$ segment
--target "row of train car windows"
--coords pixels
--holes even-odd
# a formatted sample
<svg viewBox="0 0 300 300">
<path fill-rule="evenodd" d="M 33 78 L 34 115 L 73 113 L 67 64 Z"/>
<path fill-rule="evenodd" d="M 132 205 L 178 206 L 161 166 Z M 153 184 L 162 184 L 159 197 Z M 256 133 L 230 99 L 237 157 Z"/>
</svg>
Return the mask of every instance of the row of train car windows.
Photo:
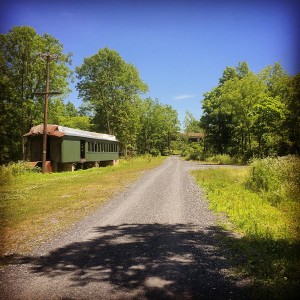
<svg viewBox="0 0 300 300">
<path fill-rule="evenodd" d="M 88 151 L 91 152 L 118 152 L 118 146 L 117 144 L 99 143 L 89 142 L 88 145 Z"/>
</svg>

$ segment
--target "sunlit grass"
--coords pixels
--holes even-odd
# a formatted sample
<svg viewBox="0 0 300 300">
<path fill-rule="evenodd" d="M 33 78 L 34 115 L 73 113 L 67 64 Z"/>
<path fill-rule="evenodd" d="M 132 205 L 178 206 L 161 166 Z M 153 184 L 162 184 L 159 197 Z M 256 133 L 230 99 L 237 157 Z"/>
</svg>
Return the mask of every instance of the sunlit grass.
<svg viewBox="0 0 300 300">
<path fill-rule="evenodd" d="M 196 181 L 205 191 L 211 209 L 217 213 L 226 215 L 231 225 L 230 229 L 240 233 L 240 238 L 232 239 L 225 239 L 225 243 L 234 255 L 228 256 L 235 266 L 238 272 L 251 277 L 257 287 L 254 291 L 253 298 L 267 297 L 278 298 L 293 297 L 299 291 L 300 277 L 299 218 L 300 212 L 299 194 L 297 199 L 284 198 L 280 203 L 274 204 L 265 193 L 256 192 L 250 189 L 248 183 L 253 171 L 251 167 L 234 168 L 229 166 L 223 168 L 193 171 Z M 224 227 L 228 229 L 228 224 L 223 223 Z M 270 190 L 270 197 L 274 191 Z"/>
<path fill-rule="evenodd" d="M 0 205 L 1 213 L 0 225 L 2 238 L 1 245 L 1 254 L 7 255 L 13 253 L 25 253 L 29 251 L 54 235 L 60 232 L 101 205 L 106 199 L 110 198 L 140 176 L 143 171 L 157 166 L 163 162 L 164 158 L 152 158 L 147 157 L 128 160 L 121 160 L 119 165 L 102 168 L 96 168 L 73 172 L 45 174 L 35 173 L 17 176 L 15 176 L 11 179 L 9 184 L 4 184 L 0 186 L 1 203 Z"/>
</svg>

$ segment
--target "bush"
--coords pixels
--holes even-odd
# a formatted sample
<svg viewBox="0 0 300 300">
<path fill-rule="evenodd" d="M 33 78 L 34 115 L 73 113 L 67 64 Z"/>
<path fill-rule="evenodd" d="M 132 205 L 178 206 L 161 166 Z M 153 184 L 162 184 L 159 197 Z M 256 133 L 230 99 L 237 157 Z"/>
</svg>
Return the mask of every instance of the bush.
<svg viewBox="0 0 300 300">
<path fill-rule="evenodd" d="M 5 166 L 0 166 L 0 184 L 6 184 L 10 182 L 14 176 L 17 176 L 29 173 L 36 173 L 41 171 L 41 168 L 37 167 L 32 167 L 28 162 L 22 161 L 20 161 L 16 163 L 11 163 Z"/>
<path fill-rule="evenodd" d="M 211 162 L 223 165 L 227 165 L 231 164 L 236 165 L 236 164 L 240 165 L 242 163 L 240 159 L 235 157 L 230 157 L 229 155 L 225 154 L 218 154 L 220 155 L 216 155 L 206 158 L 207 163 L 208 162 Z"/>
<path fill-rule="evenodd" d="M 182 156 L 186 158 L 188 160 L 204 160 L 204 150 L 202 145 L 197 143 L 192 143 L 188 145 L 182 150 Z"/>
<path fill-rule="evenodd" d="M 13 177 L 12 170 L 9 168 L 5 166 L 0 166 L 0 185 L 4 185 L 10 183 Z"/>
<path fill-rule="evenodd" d="M 158 149 L 154 148 L 153 148 L 149 151 L 152 156 L 157 157 L 161 155 L 160 151 Z"/>
<path fill-rule="evenodd" d="M 264 194 L 268 201 L 274 205 L 284 200 L 299 200 L 300 188 L 300 159 L 296 156 L 287 156 L 285 157 L 273 158 L 269 157 L 264 159 L 254 159 L 251 164 L 252 168 L 251 174 L 246 183 L 247 187 L 256 192 Z"/>
</svg>

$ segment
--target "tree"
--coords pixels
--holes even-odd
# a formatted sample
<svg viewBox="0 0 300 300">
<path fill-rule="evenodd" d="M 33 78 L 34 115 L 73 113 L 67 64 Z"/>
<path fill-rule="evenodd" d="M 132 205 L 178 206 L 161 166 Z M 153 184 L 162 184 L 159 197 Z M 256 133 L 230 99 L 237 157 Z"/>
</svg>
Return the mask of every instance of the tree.
<svg viewBox="0 0 300 300">
<path fill-rule="evenodd" d="M 232 119 L 232 115 L 229 108 L 227 108 L 221 98 L 220 90 L 219 86 L 210 92 L 207 92 L 204 96 L 203 105 L 202 103 L 203 114 L 200 120 L 201 126 L 204 129 L 205 135 L 206 148 L 208 152 L 216 153 L 221 154 L 228 153 L 229 149 L 232 139 L 232 130 L 233 124 Z"/>
<path fill-rule="evenodd" d="M 56 39 L 48 34 L 38 35 L 34 29 L 28 26 L 20 27 L 17 26 L 12 28 L 7 34 L 0 34 L 0 82 L 1 112 L 0 125 L 2 129 L 2 141 L 0 147 L 0 163 L 12 160 L 21 159 L 25 148 L 21 146 L 23 134 L 27 132 L 31 126 L 37 123 L 41 123 L 43 119 L 43 97 L 36 97 L 35 92 L 45 91 L 45 62 L 37 54 L 47 52 L 58 55 L 58 59 L 51 61 L 50 70 L 51 82 L 50 89 L 66 93 L 68 92 L 68 78 L 72 75 L 69 67 L 71 54 L 63 55 L 63 45 Z M 53 101 L 57 101 L 62 98 L 53 97 Z"/>
<path fill-rule="evenodd" d="M 227 154 L 241 157 L 245 160 L 254 155 L 261 157 L 269 155 L 279 155 L 291 153 L 299 153 L 299 114 L 299 76 L 289 77 L 280 65 L 277 63 L 264 69 L 257 75 L 250 70 L 246 62 L 242 62 L 235 69 L 226 67 L 218 86 L 204 95 L 203 106 L 203 115 L 200 122 L 205 130 L 207 144 L 213 153 Z"/>
<path fill-rule="evenodd" d="M 75 106 L 72 102 L 68 101 L 65 105 L 65 115 L 71 117 L 75 117 L 79 115 L 78 111 Z"/>
<path fill-rule="evenodd" d="M 202 127 L 201 129 L 200 121 L 196 120 L 196 119 L 193 115 L 193 114 L 188 111 L 187 110 L 185 114 L 184 125 L 184 131 L 187 132 L 194 133 L 198 133 L 203 131 Z"/>
<path fill-rule="evenodd" d="M 131 64 L 126 63 L 116 51 L 105 48 L 98 51 L 98 53 L 84 60 L 82 66 L 76 68 L 77 76 L 79 81 L 76 87 L 79 93 L 85 103 L 90 103 L 95 112 L 94 122 L 96 130 L 116 135 L 121 142 L 125 153 L 128 146 L 134 144 L 136 139 L 138 120 L 135 107 L 138 107 L 140 100 L 138 95 L 147 91 L 148 87 L 140 78 L 137 69 Z"/>
<path fill-rule="evenodd" d="M 289 147 L 289 152 L 295 154 L 300 154 L 300 95 L 300 74 L 291 77 L 287 80 L 285 80 L 287 86 L 289 91 L 288 95 L 285 97 L 284 102 L 286 106 L 286 116 L 284 124 L 285 133 L 287 134 Z"/>
<path fill-rule="evenodd" d="M 138 136 L 138 150 L 140 154 L 149 153 L 155 155 L 159 154 L 163 155 L 171 152 L 171 142 L 175 140 L 177 135 L 179 131 L 179 123 L 177 111 L 168 105 L 163 105 L 156 99 L 146 98 L 141 104 L 141 110 L 140 119 L 139 123 L 141 124 L 140 130 Z"/>
</svg>

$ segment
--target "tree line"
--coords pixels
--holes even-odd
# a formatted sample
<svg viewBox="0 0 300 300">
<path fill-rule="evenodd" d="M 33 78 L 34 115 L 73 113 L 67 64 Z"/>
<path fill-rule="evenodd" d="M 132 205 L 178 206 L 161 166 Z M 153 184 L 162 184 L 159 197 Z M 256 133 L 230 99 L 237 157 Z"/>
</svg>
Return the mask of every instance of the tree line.
<svg viewBox="0 0 300 300">
<path fill-rule="evenodd" d="M 300 148 L 300 74 L 289 76 L 279 63 L 267 67 L 257 74 L 250 70 L 246 62 L 240 62 L 237 67 L 226 67 L 216 87 L 204 94 L 202 105 L 203 113 L 199 125 L 205 131 L 204 149 L 207 156 L 215 154 L 227 154 L 233 157 L 239 157 L 246 160 L 252 157 L 280 156 L 290 154 L 300 154 Z"/>
<path fill-rule="evenodd" d="M 0 124 L 1 128 L 0 163 L 19 160 L 26 156 L 26 140 L 21 138 L 32 126 L 43 123 L 44 97 L 36 94 L 45 91 L 46 63 L 38 54 L 48 52 L 58 56 L 50 64 L 51 91 L 59 91 L 62 95 L 50 96 L 48 123 L 86 130 L 114 134 L 120 140 L 121 150 L 124 155 L 150 153 L 154 155 L 170 153 L 172 142 L 178 138 L 179 126 L 178 114 L 171 106 L 161 104 L 158 99 L 141 98 L 148 90 L 147 84 L 143 82 L 135 66 L 124 61 L 118 52 L 107 48 L 100 49 L 96 54 L 84 59 L 83 64 L 72 71 L 72 53 L 64 54 L 63 45 L 55 38 L 48 34 L 39 35 L 33 28 L 27 26 L 21 27 L 15 26 L 6 34 L 0 34 Z M 185 132 L 205 132 L 205 137 L 201 145 L 196 146 L 197 157 L 205 158 L 217 154 L 223 154 L 240 158 L 245 161 L 252 157 L 263 157 L 274 155 L 300 154 L 300 131 L 299 127 L 300 113 L 300 74 L 289 76 L 279 63 L 267 67 L 257 74 L 250 70 L 246 62 L 241 62 L 235 67 L 226 67 L 216 87 L 204 94 L 202 105 L 203 114 L 200 120 L 196 120 L 190 112 L 186 113 Z M 76 88 L 83 103 L 78 109 L 70 101 L 64 102 L 70 92 L 69 83 L 76 76 L 78 80 Z"/>
<path fill-rule="evenodd" d="M 95 131 L 116 135 L 120 142 L 122 153 L 141 154 L 147 153 L 162 154 L 169 152 L 171 140 L 179 130 L 179 122 L 177 113 L 171 106 L 162 104 L 156 99 L 142 99 L 142 95 L 148 91 L 148 87 L 142 80 L 135 66 L 125 62 L 117 52 L 107 48 L 101 49 L 94 55 L 84 59 L 84 63 L 76 68 L 76 76 L 78 80 L 76 88 L 83 103 L 78 109 L 70 101 L 63 103 L 70 91 L 69 81 L 74 79 L 74 73 L 71 68 L 72 60 L 72 53 L 63 54 L 63 45 L 54 37 L 49 34 L 40 35 L 31 27 L 27 26 L 21 27 L 15 26 L 6 34 L 0 34 L 0 124 L 1 128 L 0 163 L 19 160 L 26 156 L 26 142 L 22 137 L 32 126 L 43 123 L 44 98 L 36 93 L 45 91 L 45 61 L 39 57 L 39 53 L 49 53 L 57 55 L 57 59 L 51 60 L 50 65 L 50 91 L 59 91 L 61 95 L 51 96 L 49 103 L 49 110 L 48 123 L 71 127 L 84 130 Z"/>
</svg>

